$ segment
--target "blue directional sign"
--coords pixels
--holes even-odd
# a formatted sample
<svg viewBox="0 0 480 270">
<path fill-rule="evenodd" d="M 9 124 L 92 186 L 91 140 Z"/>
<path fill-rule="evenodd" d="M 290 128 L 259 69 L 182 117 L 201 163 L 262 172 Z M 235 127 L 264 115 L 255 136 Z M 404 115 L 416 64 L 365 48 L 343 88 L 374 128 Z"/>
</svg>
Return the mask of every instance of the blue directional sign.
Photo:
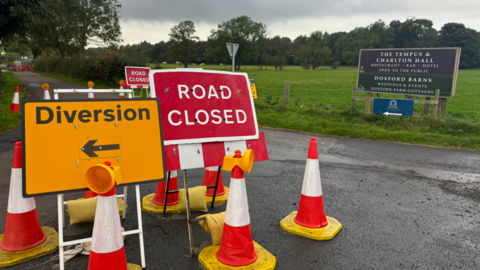
<svg viewBox="0 0 480 270">
<path fill-rule="evenodd" d="M 391 115 L 396 116 L 413 116 L 414 100 L 394 99 L 388 99 L 374 98 L 373 113 L 377 114 L 381 114 L 389 116 Z"/>
</svg>

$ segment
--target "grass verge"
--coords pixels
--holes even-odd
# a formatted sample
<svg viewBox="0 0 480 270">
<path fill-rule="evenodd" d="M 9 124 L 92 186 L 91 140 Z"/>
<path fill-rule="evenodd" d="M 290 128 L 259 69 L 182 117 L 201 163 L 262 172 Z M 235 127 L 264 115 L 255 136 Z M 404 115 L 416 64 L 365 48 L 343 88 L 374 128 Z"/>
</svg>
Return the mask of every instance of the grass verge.
<svg viewBox="0 0 480 270">
<path fill-rule="evenodd" d="M 455 99 L 448 99 L 445 116 L 434 117 L 422 115 L 423 111 L 423 106 L 419 104 L 415 105 L 414 117 L 403 117 L 381 116 L 363 113 L 365 101 L 356 101 L 357 108 L 350 109 L 351 92 L 356 83 L 357 72 L 356 68 L 344 67 L 334 70 L 329 67 L 323 67 L 318 70 L 303 70 L 299 67 L 289 67 L 281 71 L 276 71 L 270 66 L 267 71 L 259 71 L 257 66 L 244 66 L 242 71 L 248 73 L 249 77 L 256 79 L 258 98 L 255 102 L 258 122 L 261 126 L 284 129 L 289 129 L 320 134 L 359 138 L 444 147 L 480 150 L 480 111 L 476 107 L 480 100 L 477 87 L 480 83 L 480 70 L 459 70 Z M 290 82 L 290 95 L 288 107 L 282 106 L 285 80 Z M 82 81 L 51 74 L 39 73 L 54 78 L 82 84 L 88 83 Z M 188 66 L 207 69 L 230 70 L 230 66 L 220 66 Z M 392 98 L 403 99 L 401 95 L 381 94 L 381 98 Z M 175 68 L 180 66 L 169 64 L 162 64 L 160 68 Z M 143 90 L 143 98 L 147 94 Z M 365 96 L 365 92 L 358 95 Z"/>
<path fill-rule="evenodd" d="M 15 92 L 16 86 L 19 86 L 20 98 L 20 103 L 23 97 L 27 95 L 27 91 L 25 87 L 23 87 L 22 83 L 15 75 L 10 72 L 0 72 L 0 134 L 12 128 L 16 125 L 21 122 L 21 113 L 14 113 L 10 112 L 10 106 Z"/>
<path fill-rule="evenodd" d="M 359 107 L 344 109 L 325 109 L 313 107 L 306 108 L 296 107 L 286 107 L 279 104 L 273 105 L 257 100 L 255 103 L 257 119 L 260 126 L 301 131 L 329 135 L 396 142 L 455 148 L 480 150 L 480 122 L 477 120 L 461 119 L 450 116 L 440 116 L 436 118 L 431 116 L 415 117 L 395 117 L 371 114 L 365 114 Z"/>
</svg>

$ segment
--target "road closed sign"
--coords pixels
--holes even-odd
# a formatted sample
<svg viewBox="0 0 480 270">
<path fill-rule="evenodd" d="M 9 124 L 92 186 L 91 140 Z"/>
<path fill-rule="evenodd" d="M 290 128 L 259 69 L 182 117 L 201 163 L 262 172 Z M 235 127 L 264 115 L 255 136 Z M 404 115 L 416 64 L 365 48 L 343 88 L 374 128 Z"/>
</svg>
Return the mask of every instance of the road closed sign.
<svg viewBox="0 0 480 270">
<path fill-rule="evenodd" d="M 112 167 L 120 167 L 122 178 L 121 185 L 134 184 L 149 181 L 157 181 L 163 179 L 165 175 L 165 163 L 159 102 L 155 99 L 116 99 L 114 100 L 97 100 L 47 101 L 25 102 L 23 106 L 23 179 L 24 197 L 81 190 L 87 188 L 85 177 L 86 171 L 94 165 L 110 162 Z"/>
<path fill-rule="evenodd" d="M 257 139 L 259 135 L 255 110 L 250 85 L 247 74 L 218 71 L 196 70 L 155 70 L 150 73 L 150 78 L 152 91 L 160 101 L 161 114 L 164 131 L 164 137 L 165 145 L 226 141 Z"/>
<path fill-rule="evenodd" d="M 151 69 L 148 67 L 136 67 L 126 66 L 125 68 L 126 82 L 128 86 L 144 86 L 146 87 L 150 85 L 149 77 L 149 73 Z"/>
</svg>

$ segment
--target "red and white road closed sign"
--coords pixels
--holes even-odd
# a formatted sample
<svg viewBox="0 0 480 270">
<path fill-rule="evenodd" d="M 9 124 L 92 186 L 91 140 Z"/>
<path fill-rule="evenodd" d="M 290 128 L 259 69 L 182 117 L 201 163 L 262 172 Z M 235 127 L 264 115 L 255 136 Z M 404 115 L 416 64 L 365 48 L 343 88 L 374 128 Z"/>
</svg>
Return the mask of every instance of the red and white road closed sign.
<svg viewBox="0 0 480 270">
<path fill-rule="evenodd" d="M 149 73 L 151 69 L 150 67 L 134 67 L 126 66 L 125 68 L 126 82 L 128 86 L 150 86 Z"/>
<path fill-rule="evenodd" d="M 258 139 L 259 135 L 255 110 L 247 74 L 218 71 L 196 70 L 154 70 L 150 74 L 152 93 L 152 98 L 157 97 L 160 101 L 160 105 L 164 139 L 165 145 L 209 142 L 232 141 Z"/>
</svg>

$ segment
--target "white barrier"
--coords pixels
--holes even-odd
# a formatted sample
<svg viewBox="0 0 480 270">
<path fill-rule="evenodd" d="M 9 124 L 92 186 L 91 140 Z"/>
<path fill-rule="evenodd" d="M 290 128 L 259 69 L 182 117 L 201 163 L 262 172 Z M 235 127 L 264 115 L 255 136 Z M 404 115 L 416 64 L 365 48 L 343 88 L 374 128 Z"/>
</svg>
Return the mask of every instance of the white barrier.
<svg viewBox="0 0 480 270">
<path fill-rule="evenodd" d="M 91 242 L 92 238 L 87 238 L 64 242 L 63 235 L 63 229 L 65 228 L 64 211 L 64 205 L 66 205 L 63 194 L 57 194 L 58 213 L 59 247 L 59 258 L 60 270 L 64 270 L 64 251 L 63 247 L 87 242 Z M 136 193 L 137 214 L 138 224 L 138 229 L 134 230 L 126 231 L 121 234 L 124 236 L 134 234 L 139 234 L 141 261 L 141 267 L 146 268 L 145 259 L 144 243 L 143 234 L 143 229 L 141 213 L 140 189 L 138 184 L 135 185 Z M 128 94 L 128 98 L 133 99 L 133 89 L 54 89 L 54 99 L 59 100 L 59 93 L 86 93 L 84 94 L 93 93 L 124 93 Z M 117 195 L 117 198 L 123 198 L 124 202 L 123 207 L 122 219 L 126 219 L 126 209 L 128 188 L 124 186 L 124 194 Z"/>
</svg>

